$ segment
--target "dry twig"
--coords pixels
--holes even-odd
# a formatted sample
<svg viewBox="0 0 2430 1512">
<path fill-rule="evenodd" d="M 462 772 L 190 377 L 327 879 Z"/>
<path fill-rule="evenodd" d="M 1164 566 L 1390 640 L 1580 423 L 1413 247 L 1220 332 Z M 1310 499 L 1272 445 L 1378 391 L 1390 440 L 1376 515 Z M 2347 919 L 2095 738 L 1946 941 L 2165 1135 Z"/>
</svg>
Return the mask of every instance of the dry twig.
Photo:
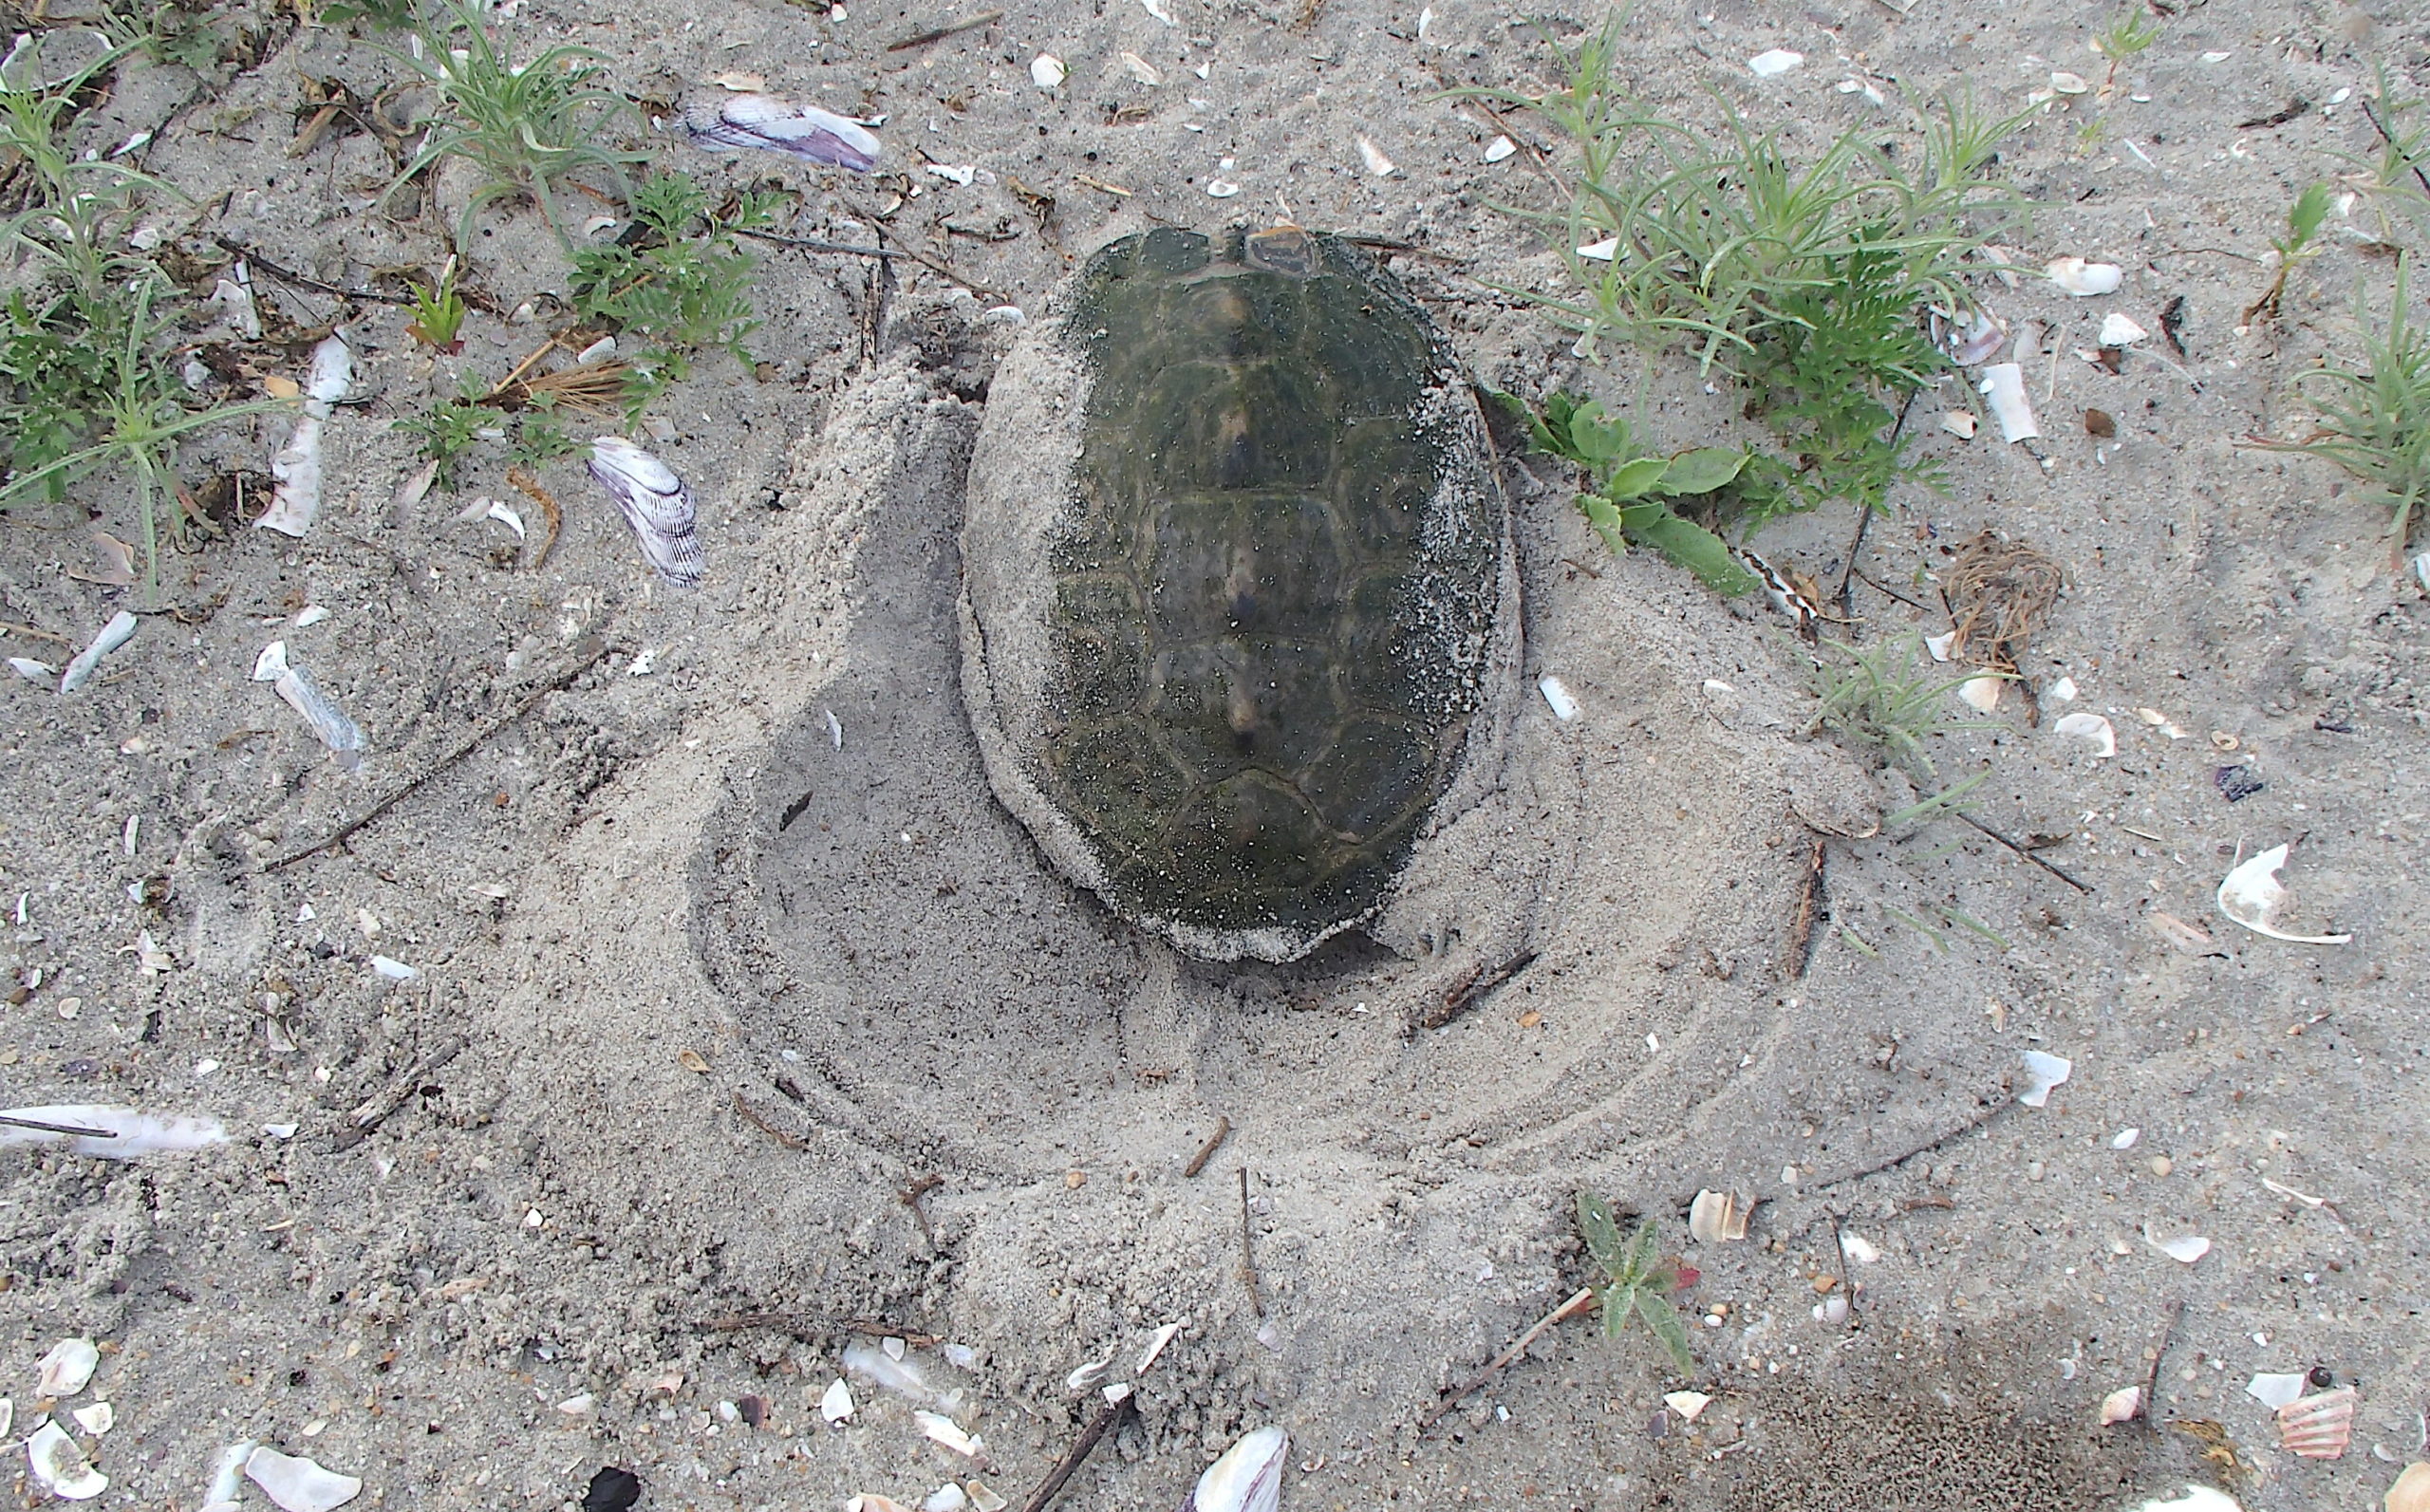
<svg viewBox="0 0 2430 1512">
<path fill-rule="evenodd" d="M 1022 1512 L 1041 1512 L 1054 1499 L 1090 1453 L 1131 1407 L 1131 1397 L 1126 1393 L 1121 1399 L 1102 1406 L 1068 1451 L 1023 1504 Z"/>
<path fill-rule="evenodd" d="M 1228 1135 L 1232 1127 L 1227 1116 L 1219 1115 L 1217 1128 L 1185 1167 L 1182 1173 L 1187 1178 L 1194 1178 L 1201 1173 Z"/>
<path fill-rule="evenodd" d="M 1417 1427 L 1422 1434 L 1467 1396 L 1490 1383 L 1501 1372 L 1525 1353 L 1535 1340 L 1558 1324 L 1583 1312 L 1593 1304 L 1595 1294 L 1592 1287 L 1582 1287 L 1534 1323 L 1527 1331 L 1482 1370 L 1447 1393 L 1419 1421 Z"/>
</svg>

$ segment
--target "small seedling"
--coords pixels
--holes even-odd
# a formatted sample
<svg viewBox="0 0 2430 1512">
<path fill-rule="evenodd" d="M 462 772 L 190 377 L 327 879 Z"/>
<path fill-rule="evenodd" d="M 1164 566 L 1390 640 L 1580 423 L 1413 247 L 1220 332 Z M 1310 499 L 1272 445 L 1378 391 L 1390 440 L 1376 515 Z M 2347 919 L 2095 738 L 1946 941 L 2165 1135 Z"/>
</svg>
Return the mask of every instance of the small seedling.
<svg viewBox="0 0 2430 1512">
<path fill-rule="evenodd" d="M 1707 447 L 1666 457 L 1643 453 L 1623 418 L 1606 413 L 1598 402 L 1556 391 L 1538 412 L 1508 395 L 1498 396 L 1512 412 L 1523 418 L 1535 445 L 1585 470 L 1588 487 L 1574 501 L 1616 554 L 1624 554 L 1629 541 L 1650 546 L 1717 590 L 1732 596 L 1753 590 L 1757 580 L 1732 558 L 1726 544 L 1714 532 L 1677 514 L 1671 499 L 1714 494 L 1736 479 L 1749 459 L 1744 451 Z"/>
<path fill-rule="evenodd" d="M 477 381 L 467 381 L 465 397 L 441 403 L 428 412 L 396 421 L 394 429 L 421 438 L 422 456 L 437 463 L 436 482 L 443 489 L 452 491 L 458 486 L 465 459 L 483 441 L 503 439 L 505 433 L 496 416 L 477 405 L 477 397 L 486 392 Z"/>
<path fill-rule="evenodd" d="M 2297 379 L 2298 391 L 2319 420 L 2318 429 L 2309 438 L 2290 442 L 2248 441 L 2262 450 L 2304 453 L 2331 461 L 2369 486 L 2392 509 L 2391 542 L 2393 564 L 2401 574 L 2413 521 L 2430 498 L 2430 327 L 2409 319 L 2410 255 L 2398 259 L 2392 308 L 2382 329 L 2367 309 L 2357 307 L 2366 362 L 2361 370 L 2323 366 Z"/>
<path fill-rule="evenodd" d="M 1694 1281 L 1694 1272 L 1683 1270 L 1674 1260 L 1659 1257 L 1659 1237 L 1654 1222 L 1647 1217 L 1624 1241 L 1610 1205 L 1596 1194 L 1580 1190 L 1576 1199 L 1577 1219 L 1591 1260 L 1603 1276 L 1601 1283 L 1589 1283 L 1600 1310 L 1606 1337 L 1618 1338 L 1632 1317 L 1639 1318 L 1661 1345 L 1680 1373 L 1692 1375 L 1696 1370 L 1688 1332 L 1668 1294 Z"/>
<path fill-rule="evenodd" d="M 603 85 L 605 54 L 585 47 L 561 43 L 518 65 L 505 46 L 491 35 L 492 9 L 481 0 L 447 0 L 442 24 L 413 29 L 405 50 L 381 46 L 436 89 L 441 112 L 422 122 L 428 135 L 389 193 L 447 157 L 463 158 L 481 176 L 456 228 L 458 245 L 469 242 L 475 213 L 492 200 L 518 196 L 530 198 L 569 246 L 557 191 L 587 174 L 606 178 L 619 198 L 630 195 L 626 167 L 647 157 L 610 146 L 617 125 L 630 110 L 629 102 Z"/>
<path fill-rule="evenodd" d="M 2366 159 L 2348 154 L 2336 155 L 2362 171 L 2364 187 L 2381 208 L 2383 224 L 2386 223 L 2385 206 L 2391 205 L 2414 222 L 2416 231 L 2430 231 L 2430 105 L 2419 98 L 2406 98 L 2398 92 L 2383 63 L 2375 65 L 2376 87 L 2361 103 L 2380 140 L 2382 148 L 2376 157 Z"/>
<path fill-rule="evenodd" d="M 1979 670 L 1950 678 L 1916 670 L 1922 637 L 1912 631 L 1861 651 L 1837 642 L 1824 643 L 1837 661 L 1817 662 L 1812 679 L 1819 705 L 1804 729 L 1807 735 L 1824 731 L 1875 755 L 1884 763 L 1898 768 L 1920 786 L 1938 782 L 1937 772 L 1927 748 L 1930 737 L 1943 731 L 1989 727 L 1985 721 L 1953 721 L 1943 719 L 1942 699 L 1974 677 L 2006 677 L 2009 674 Z"/>
<path fill-rule="evenodd" d="M 2278 264 L 2271 284 L 2243 313 L 2248 325 L 2261 318 L 2274 318 L 2279 314 L 2289 274 L 2297 264 L 2319 254 L 2321 249 L 2316 240 L 2332 201 L 2332 187 L 2325 180 L 2307 187 L 2289 210 L 2287 234 L 2271 239 Z"/>
<path fill-rule="evenodd" d="M 2124 61 L 2148 49 L 2159 37 L 2159 26 L 2137 7 L 2124 11 L 2094 35 L 2094 49 L 2110 63 L 2101 92 L 2104 97 L 2112 92 L 2118 68 Z"/>
<path fill-rule="evenodd" d="M 464 345 L 458 333 L 467 313 L 467 305 L 456 284 L 457 259 L 450 257 L 435 285 L 412 287 L 413 317 L 406 327 L 407 335 L 437 350 L 450 354 L 460 353 Z"/>
<path fill-rule="evenodd" d="M 584 321 L 604 324 L 633 348 L 624 353 L 644 377 L 627 390 L 637 408 L 660 386 L 688 377 L 691 355 L 703 347 L 723 347 L 747 368 L 753 361 L 741 342 L 759 324 L 748 294 L 757 261 L 737 245 L 737 233 L 759 229 L 773 218 L 775 196 L 745 195 L 720 213 L 712 214 L 707 192 L 687 175 L 660 173 L 634 189 L 635 226 L 626 239 L 575 252 L 571 290 L 576 312 Z"/>
</svg>

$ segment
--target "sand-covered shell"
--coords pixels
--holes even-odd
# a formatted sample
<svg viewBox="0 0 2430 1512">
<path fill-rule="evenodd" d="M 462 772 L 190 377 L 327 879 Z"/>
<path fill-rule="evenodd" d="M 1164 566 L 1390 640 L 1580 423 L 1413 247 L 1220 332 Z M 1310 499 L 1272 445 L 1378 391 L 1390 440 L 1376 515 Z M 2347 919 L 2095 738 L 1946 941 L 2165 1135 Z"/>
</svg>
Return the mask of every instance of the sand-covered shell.
<svg viewBox="0 0 2430 1512">
<path fill-rule="evenodd" d="M 2277 1409 L 2281 1447 L 2297 1455 L 2332 1460 L 2342 1456 L 2350 1441 L 2359 1393 L 2350 1386 L 2333 1391 L 2306 1396 Z"/>
<path fill-rule="evenodd" d="M 634 531 L 643 554 L 664 582 L 677 587 L 695 587 L 705 573 L 705 558 L 698 536 L 695 506 L 682 478 L 664 462 L 621 436 L 596 438 L 588 470 L 619 508 Z"/>
<path fill-rule="evenodd" d="M 67 1501 L 84 1501 L 99 1497 L 109 1488 L 108 1478 L 90 1465 L 74 1438 L 47 1418 L 28 1441 L 26 1447 L 31 1478 L 52 1495 Z"/>
</svg>

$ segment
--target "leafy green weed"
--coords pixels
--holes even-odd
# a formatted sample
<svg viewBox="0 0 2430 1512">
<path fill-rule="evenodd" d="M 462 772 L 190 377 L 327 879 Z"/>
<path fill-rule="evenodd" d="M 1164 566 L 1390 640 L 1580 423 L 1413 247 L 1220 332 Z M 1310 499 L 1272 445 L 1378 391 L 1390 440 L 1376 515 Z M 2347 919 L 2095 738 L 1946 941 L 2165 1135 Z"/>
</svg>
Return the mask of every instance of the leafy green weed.
<svg viewBox="0 0 2430 1512">
<path fill-rule="evenodd" d="M 1623 1240 L 1609 1204 L 1596 1194 L 1581 1190 L 1576 1198 L 1577 1220 L 1591 1259 L 1604 1279 L 1590 1285 L 1599 1307 L 1606 1337 L 1618 1338 L 1633 1316 L 1641 1320 L 1683 1375 L 1696 1372 L 1688 1331 L 1667 1295 L 1681 1285 L 1682 1276 L 1674 1261 L 1659 1258 L 1659 1236 L 1651 1217 L 1640 1222 L 1634 1234 Z"/>
</svg>

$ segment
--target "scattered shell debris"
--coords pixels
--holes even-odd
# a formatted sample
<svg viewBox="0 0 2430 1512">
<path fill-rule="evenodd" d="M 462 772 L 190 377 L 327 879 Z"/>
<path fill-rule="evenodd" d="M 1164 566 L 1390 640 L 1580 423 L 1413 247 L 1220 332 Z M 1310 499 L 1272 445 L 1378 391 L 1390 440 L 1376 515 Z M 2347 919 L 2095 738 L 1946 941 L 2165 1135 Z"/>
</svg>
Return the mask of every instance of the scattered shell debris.
<svg viewBox="0 0 2430 1512">
<path fill-rule="evenodd" d="M 1287 1439 L 1281 1428 L 1267 1427 L 1255 1429 L 1235 1443 L 1204 1472 L 1177 1512 L 1274 1512 L 1279 1505 L 1282 1471 L 1287 1453 Z"/>
<path fill-rule="evenodd" d="M 108 1489 L 109 1479 L 91 1465 L 75 1439 L 47 1417 L 25 1444 L 31 1478 L 52 1496 L 68 1501 L 84 1501 L 99 1497 Z"/>
<path fill-rule="evenodd" d="M 667 585 L 689 588 L 700 583 L 705 571 L 705 560 L 697 532 L 697 516 L 691 496 L 680 476 L 659 459 L 623 437 L 595 438 L 588 469 L 632 527 L 644 556 Z"/>
<path fill-rule="evenodd" d="M 1547 674 L 1539 679 L 1539 690 L 1557 719 L 1566 722 L 1575 719 L 1580 712 L 1580 706 L 1564 683 L 1558 676 Z"/>
<path fill-rule="evenodd" d="M 2075 711 L 2062 717 L 2051 725 L 2055 734 L 2082 738 L 2093 747 L 2092 756 L 2097 759 L 2114 757 L 2118 749 L 2113 724 L 2105 717 L 2084 711 Z"/>
<path fill-rule="evenodd" d="M 275 694 L 303 719 L 332 754 L 339 768 L 351 773 L 359 768 L 367 743 L 364 732 L 341 707 L 318 687 L 306 669 L 289 661 L 284 641 L 273 641 L 260 653 L 251 675 L 252 681 L 271 682 Z"/>
<path fill-rule="evenodd" d="M 352 381 L 352 353 L 342 339 L 330 335 L 315 347 L 302 392 L 302 412 L 286 442 L 270 464 L 275 486 L 271 505 L 253 526 L 300 538 L 311 525 L 321 502 L 323 480 L 322 433 L 335 403 L 346 396 Z"/>
<path fill-rule="evenodd" d="M 2279 1408 L 2276 1413 L 2281 1447 L 2300 1456 L 2317 1459 L 2336 1459 L 2342 1457 L 2350 1442 L 2358 1402 L 2358 1391 L 2351 1386 L 2307 1396 Z"/>
<path fill-rule="evenodd" d="M 245 1461 L 244 1473 L 284 1512 L 331 1512 L 354 1500 L 364 1487 L 360 1479 L 330 1471 L 309 1457 L 290 1456 L 264 1445 L 253 1449 Z"/>
<path fill-rule="evenodd" d="M 2290 846 L 2283 843 L 2259 853 L 2233 868 L 2222 881 L 2215 895 L 2218 908 L 2227 918 L 2248 929 L 2270 938 L 2291 943 L 2341 945 L 2353 940 L 2352 934 L 2304 935 L 2282 931 L 2274 926 L 2273 918 L 2291 895 L 2275 876 L 2288 860 Z"/>
<path fill-rule="evenodd" d="M 1759 78 L 1772 78 L 1801 66 L 1804 60 L 1804 54 L 1785 48 L 1772 48 L 1750 58 L 1747 66 Z"/>
<path fill-rule="evenodd" d="M 89 644 L 69 663 L 61 678 L 59 691 L 63 694 L 74 692 L 86 681 L 106 655 L 125 644 L 134 634 L 139 623 L 134 614 L 122 610 L 113 615 Z"/>
<path fill-rule="evenodd" d="M 96 1371 L 100 1357 L 98 1348 L 90 1338 L 72 1336 L 57 1342 L 40 1361 L 37 1392 L 39 1396 L 56 1399 L 76 1395 L 86 1388 Z"/>
<path fill-rule="evenodd" d="M 2115 264 L 2090 262 L 2081 257 L 2066 255 L 2047 263 L 2045 271 L 2050 282 L 2066 293 L 2074 297 L 2096 297 L 2115 292 L 2122 284 L 2122 269 Z"/>
<path fill-rule="evenodd" d="M 2028 1107 L 2040 1108 L 2047 1106 L 2051 1091 L 2068 1081 L 2072 1073 L 2072 1063 L 2069 1059 L 2041 1051 L 2028 1050 L 2022 1053 L 2027 1071 L 2026 1087 L 2016 1094 L 2015 1101 Z"/>
<path fill-rule="evenodd" d="M 676 124 L 694 146 L 712 153 L 751 148 L 774 151 L 863 174 L 873 170 L 882 153 L 879 140 L 861 123 L 813 105 L 794 103 L 774 95 L 748 93 L 693 103 L 683 110 Z"/>
</svg>

